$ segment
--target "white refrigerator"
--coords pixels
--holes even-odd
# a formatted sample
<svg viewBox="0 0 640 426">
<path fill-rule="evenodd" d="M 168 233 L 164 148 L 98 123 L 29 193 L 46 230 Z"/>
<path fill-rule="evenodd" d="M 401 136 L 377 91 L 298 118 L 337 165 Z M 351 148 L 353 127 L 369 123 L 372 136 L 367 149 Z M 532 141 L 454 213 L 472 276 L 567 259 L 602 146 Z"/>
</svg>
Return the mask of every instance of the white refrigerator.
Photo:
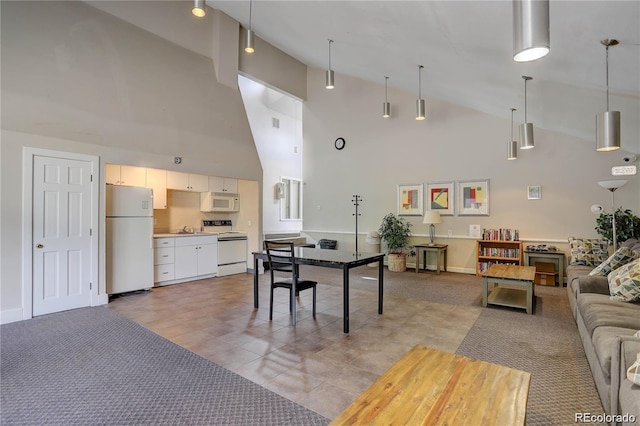
<svg viewBox="0 0 640 426">
<path fill-rule="evenodd" d="M 152 288 L 154 284 L 153 253 L 153 203 L 152 192 L 150 188 L 115 185 L 106 185 L 106 287 L 108 295 Z"/>
</svg>

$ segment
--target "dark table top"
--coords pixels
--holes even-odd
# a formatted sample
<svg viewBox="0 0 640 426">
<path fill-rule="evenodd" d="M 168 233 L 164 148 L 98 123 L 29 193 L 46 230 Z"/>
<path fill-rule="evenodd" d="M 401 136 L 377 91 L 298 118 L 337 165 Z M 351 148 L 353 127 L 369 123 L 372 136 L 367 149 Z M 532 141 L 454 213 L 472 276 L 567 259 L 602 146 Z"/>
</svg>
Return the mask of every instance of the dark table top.
<svg viewBox="0 0 640 426">
<path fill-rule="evenodd" d="M 294 247 L 295 255 L 297 261 L 312 264 L 330 264 L 341 265 L 357 263 L 360 264 L 376 261 L 383 257 L 384 253 L 375 253 L 355 252 L 338 250 L 301 247 Z M 266 251 L 253 252 L 253 255 L 265 259 L 266 257 Z"/>
</svg>

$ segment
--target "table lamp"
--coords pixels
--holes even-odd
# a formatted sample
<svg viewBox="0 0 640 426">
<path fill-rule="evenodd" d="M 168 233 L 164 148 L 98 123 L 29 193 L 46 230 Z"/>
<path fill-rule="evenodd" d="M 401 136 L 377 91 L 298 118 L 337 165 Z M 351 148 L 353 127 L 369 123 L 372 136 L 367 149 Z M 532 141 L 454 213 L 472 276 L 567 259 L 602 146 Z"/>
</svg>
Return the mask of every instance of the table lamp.
<svg viewBox="0 0 640 426">
<path fill-rule="evenodd" d="M 432 210 L 428 210 L 424 216 L 423 223 L 430 224 L 429 234 L 430 238 L 430 242 L 429 245 L 434 245 L 435 228 L 435 224 L 442 223 L 442 219 L 439 212 Z"/>
<path fill-rule="evenodd" d="M 617 251 L 616 223 L 615 218 L 615 205 L 614 194 L 616 190 L 622 186 L 627 183 L 627 180 L 609 180 L 607 181 L 599 181 L 598 184 L 602 187 L 609 190 L 612 195 L 612 222 L 613 244 L 613 248 L 614 252 Z"/>
</svg>

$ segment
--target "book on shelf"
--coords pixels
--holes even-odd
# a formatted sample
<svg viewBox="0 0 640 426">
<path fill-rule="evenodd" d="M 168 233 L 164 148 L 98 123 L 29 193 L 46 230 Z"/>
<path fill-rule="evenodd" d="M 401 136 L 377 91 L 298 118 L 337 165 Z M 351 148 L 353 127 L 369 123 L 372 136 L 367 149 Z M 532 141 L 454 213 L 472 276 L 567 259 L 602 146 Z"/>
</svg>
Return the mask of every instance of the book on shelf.
<svg viewBox="0 0 640 426">
<path fill-rule="evenodd" d="M 482 236 L 482 240 L 489 240 L 512 241 L 519 241 L 519 229 L 503 228 L 497 229 L 483 229 Z"/>
</svg>

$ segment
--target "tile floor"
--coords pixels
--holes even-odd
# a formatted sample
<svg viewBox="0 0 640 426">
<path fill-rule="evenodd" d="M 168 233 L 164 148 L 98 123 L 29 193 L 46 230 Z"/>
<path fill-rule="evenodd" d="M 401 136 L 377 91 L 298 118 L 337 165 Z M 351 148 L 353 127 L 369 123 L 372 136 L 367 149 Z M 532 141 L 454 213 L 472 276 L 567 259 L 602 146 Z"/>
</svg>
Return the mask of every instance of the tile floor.
<svg viewBox="0 0 640 426">
<path fill-rule="evenodd" d="M 371 291 L 352 288 L 350 294 L 350 334 L 342 333 L 342 287 L 334 283 L 324 284 L 319 280 L 316 319 L 311 316 L 311 290 L 302 291 L 298 307 L 298 324 L 291 327 L 288 305 L 288 291 L 276 288 L 273 322 L 268 320 L 269 304 L 268 275 L 260 275 L 260 310 L 253 309 L 253 277 L 250 273 L 155 288 L 150 291 L 133 293 L 112 298 L 108 307 L 176 343 L 330 419 L 335 417 L 396 361 L 417 343 L 454 353 L 481 312 L 481 308 L 448 305 L 387 295 L 384 300 L 384 315 L 377 315 L 377 286 L 373 280 Z M 326 268 L 321 272 L 307 266 L 302 275 L 311 279 L 316 271 L 319 275 L 326 274 Z M 365 267 L 352 270 L 351 275 L 370 275 L 370 270 Z M 424 274 L 425 280 L 433 275 Z"/>
</svg>

